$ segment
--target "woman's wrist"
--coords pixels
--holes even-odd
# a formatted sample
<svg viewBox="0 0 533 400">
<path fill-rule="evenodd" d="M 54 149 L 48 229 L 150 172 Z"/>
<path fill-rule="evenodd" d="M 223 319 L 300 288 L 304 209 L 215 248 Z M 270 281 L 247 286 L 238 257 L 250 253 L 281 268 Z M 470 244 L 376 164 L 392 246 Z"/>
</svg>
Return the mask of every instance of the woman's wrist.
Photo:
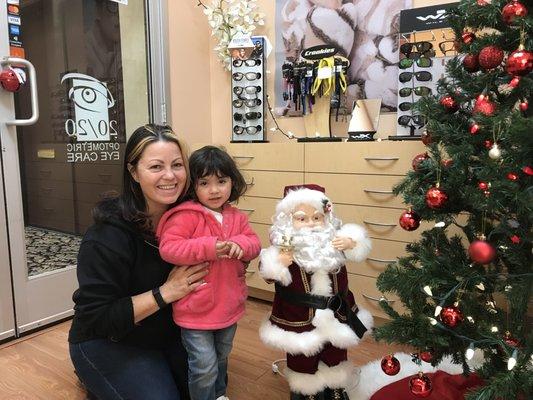
<svg viewBox="0 0 533 400">
<path fill-rule="evenodd" d="M 168 304 L 168 303 L 163 296 L 161 292 L 162 287 L 163 286 L 152 289 L 152 294 L 157 304 L 160 309 L 165 308 Z"/>
</svg>

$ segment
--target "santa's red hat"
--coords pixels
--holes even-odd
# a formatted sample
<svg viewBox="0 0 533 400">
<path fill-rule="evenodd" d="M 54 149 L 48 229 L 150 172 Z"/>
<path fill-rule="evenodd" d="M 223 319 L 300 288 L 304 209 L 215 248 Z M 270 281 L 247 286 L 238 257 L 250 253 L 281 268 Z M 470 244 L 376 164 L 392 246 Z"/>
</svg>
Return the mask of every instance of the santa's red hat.
<svg viewBox="0 0 533 400">
<path fill-rule="evenodd" d="M 300 185 L 296 185 L 286 186 L 284 190 L 284 198 L 277 203 L 276 210 L 276 216 L 281 213 L 290 214 L 298 205 L 303 204 L 310 205 L 323 213 L 329 213 L 332 209 L 332 205 L 330 199 L 325 194 L 325 189 L 319 185 L 313 184 L 304 184 Z"/>
</svg>

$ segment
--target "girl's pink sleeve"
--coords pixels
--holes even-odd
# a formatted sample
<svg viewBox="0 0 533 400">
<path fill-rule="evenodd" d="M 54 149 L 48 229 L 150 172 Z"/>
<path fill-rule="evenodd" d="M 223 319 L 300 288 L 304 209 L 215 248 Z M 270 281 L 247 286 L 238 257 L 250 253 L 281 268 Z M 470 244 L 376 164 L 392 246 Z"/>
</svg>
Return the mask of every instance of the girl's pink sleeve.
<svg viewBox="0 0 533 400">
<path fill-rule="evenodd" d="M 240 246 L 244 253 L 241 261 L 251 261 L 259 255 L 261 249 L 261 245 L 260 240 L 256 233 L 252 229 L 248 221 L 248 217 L 240 212 L 238 216 L 240 224 L 240 232 L 228 239 L 228 240 L 237 244 Z"/>
<path fill-rule="evenodd" d="M 196 238 L 191 238 L 199 222 L 199 217 L 197 213 L 182 212 L 178 212 L 167 219 L 163 227 L 160 228 L 160 236 L 159 249 L 161 257 L 168 262 L 177 265 L 191 265 L 198 264 L 203 262 L 216 260 L 216 246 L 217 238 L 214 236 L 204 236 Z"/>
</svg>

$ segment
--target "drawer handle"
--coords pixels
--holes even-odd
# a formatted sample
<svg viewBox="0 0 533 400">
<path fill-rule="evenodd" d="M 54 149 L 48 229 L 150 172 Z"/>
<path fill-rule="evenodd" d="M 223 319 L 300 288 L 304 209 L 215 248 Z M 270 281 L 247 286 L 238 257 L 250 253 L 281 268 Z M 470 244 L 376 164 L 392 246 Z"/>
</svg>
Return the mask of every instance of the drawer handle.
<svg viewBox="0 0 533 400">
<path fill-rule="evenodd" d="M 364 159 L 367 161 L 394 161 L 399 160 L 399 157 L 365 157 Z"/>
<path fill-rule="evenodd" d="M 49 174 L 53 171 L 50 170 L 47 170 L 41 169 L 39 172 L 43 174 Z"/>
<path fill-rule="evenodd" d="M 42 187 L 41 190 L 45 192 L 49 192 L 53 190 L 53 188 L 46 187 Z"/>
<path fill-rule="evenodd" d="M 393 191 L 389 190 L 379 190 L 363 189 L 364 192 L 369 193 L 386 194 L 394 194 Z"/>
<path fill-rule="evenodd" d="M 383 295 L 379 298 L 374 298 L 376 297 L 369 296 L 363 293 L 362 292 L 362 296 L 367 299 L 370 300 L 378 302 L 384 301 L 390 304 L 395 302 L 395 300 L 389 300 L 384 296 Z"/>
<path fill-rule="evenodd" d="M 253 159 L 256 157 L 252 156 L 233 156 L 234 159 Z"/>
<path fill-rule="evenodd" d="M 254 212 L 256 210 L 254 209 L 249 209 L 243 208 L 239 208 L 239 210 L 247 212 L 251 213 L 250 214 Z"/>
<path fill-rule="evenodd" d="M 396 259 L 394 260 L 379 259 L 370 257 L 367 257 L 367 260 L 383 263 L 389 264 L 397 261 Z"/>
<path fill-rule="evenodd" d="M 99 173 L 98 176 L 105 177 L 110 177 L 113 175 L 109 173 Z"/>
<path fill-rule="evenodd" d="M 251 180 L 249 183 L 247 182 L 244 183 L 248 186 L 253 186 L 255 185 L 254 178 L 253 176 Z"/>
<path fill-rule="evenodd" d="M 368 225 L 382 226 L 387 227 L 394 227 L 398 225 L 395 223 L 388 223 L 372 222 L 364 220 L 363 221 L 364 223 Z"/>
<path fill-rule="evenodd" d="M 53 208 L 45 208 L 47 207 L 43 208 L 43 210 L 47 212 L 52 212 L 56 210 Z"/>
</svg>

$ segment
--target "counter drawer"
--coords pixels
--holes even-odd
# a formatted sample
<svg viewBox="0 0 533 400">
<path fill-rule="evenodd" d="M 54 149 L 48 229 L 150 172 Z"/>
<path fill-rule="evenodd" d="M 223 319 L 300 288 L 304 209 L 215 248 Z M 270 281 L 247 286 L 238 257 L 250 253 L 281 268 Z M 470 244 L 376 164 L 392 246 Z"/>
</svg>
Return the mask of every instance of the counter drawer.
<svg viewBox="0 0 533 400">
<path fill-rule="evenodd" d="M 248 185 L 247 196 L 268 197 L 278 199 L 282 198 L 285 186 L 303 184 L 304 180 L 304 174 L 300 172 L 262 171 L 256 170 L 243 170 L 242 172 Z"/>
<path fill-rule="evenodd" d="M 71 200 L 74 198 L 73 189 L 73 182 L 61 181 L 49 179 L 26 179 L 27 194 L 31 197 L 40 197 L 60 199 Z"/>
<path fill-rule="evenodd" d="M 232 155 L 240 169 L 245 170 L 293 171 L 303 171 L 304 163 L 304 152 L 303 145 L 295 143 L 255 143 L 249 143 L 237 144 L 236 143 L 224 145 L 230 155 Z"/>
<path fill-rule="evenodd" d="M 347 268 L 349 273 L 353 273 L 370 277 L 376 277 L 385 270 L 386 266 L 392 262 L 396 262 L 398 257 L 402 257 L 406 255 L 405 243 L 401 242 L 377 239 L 372 239 L 372 249 L 366 260 L 358 263 L 352 262 L 347 262 Z"/>
<path fill-rule="evenodd" d="M 278 201 L 277 199 L 244 196 L 239 199 L 239 203 L 235 206 L 242 211 L 248 214 L 249 221 L 253 223 L 257 223 L 271 225 L 272 217 L 275 212 L 275 207 Z"/>
</svg>

